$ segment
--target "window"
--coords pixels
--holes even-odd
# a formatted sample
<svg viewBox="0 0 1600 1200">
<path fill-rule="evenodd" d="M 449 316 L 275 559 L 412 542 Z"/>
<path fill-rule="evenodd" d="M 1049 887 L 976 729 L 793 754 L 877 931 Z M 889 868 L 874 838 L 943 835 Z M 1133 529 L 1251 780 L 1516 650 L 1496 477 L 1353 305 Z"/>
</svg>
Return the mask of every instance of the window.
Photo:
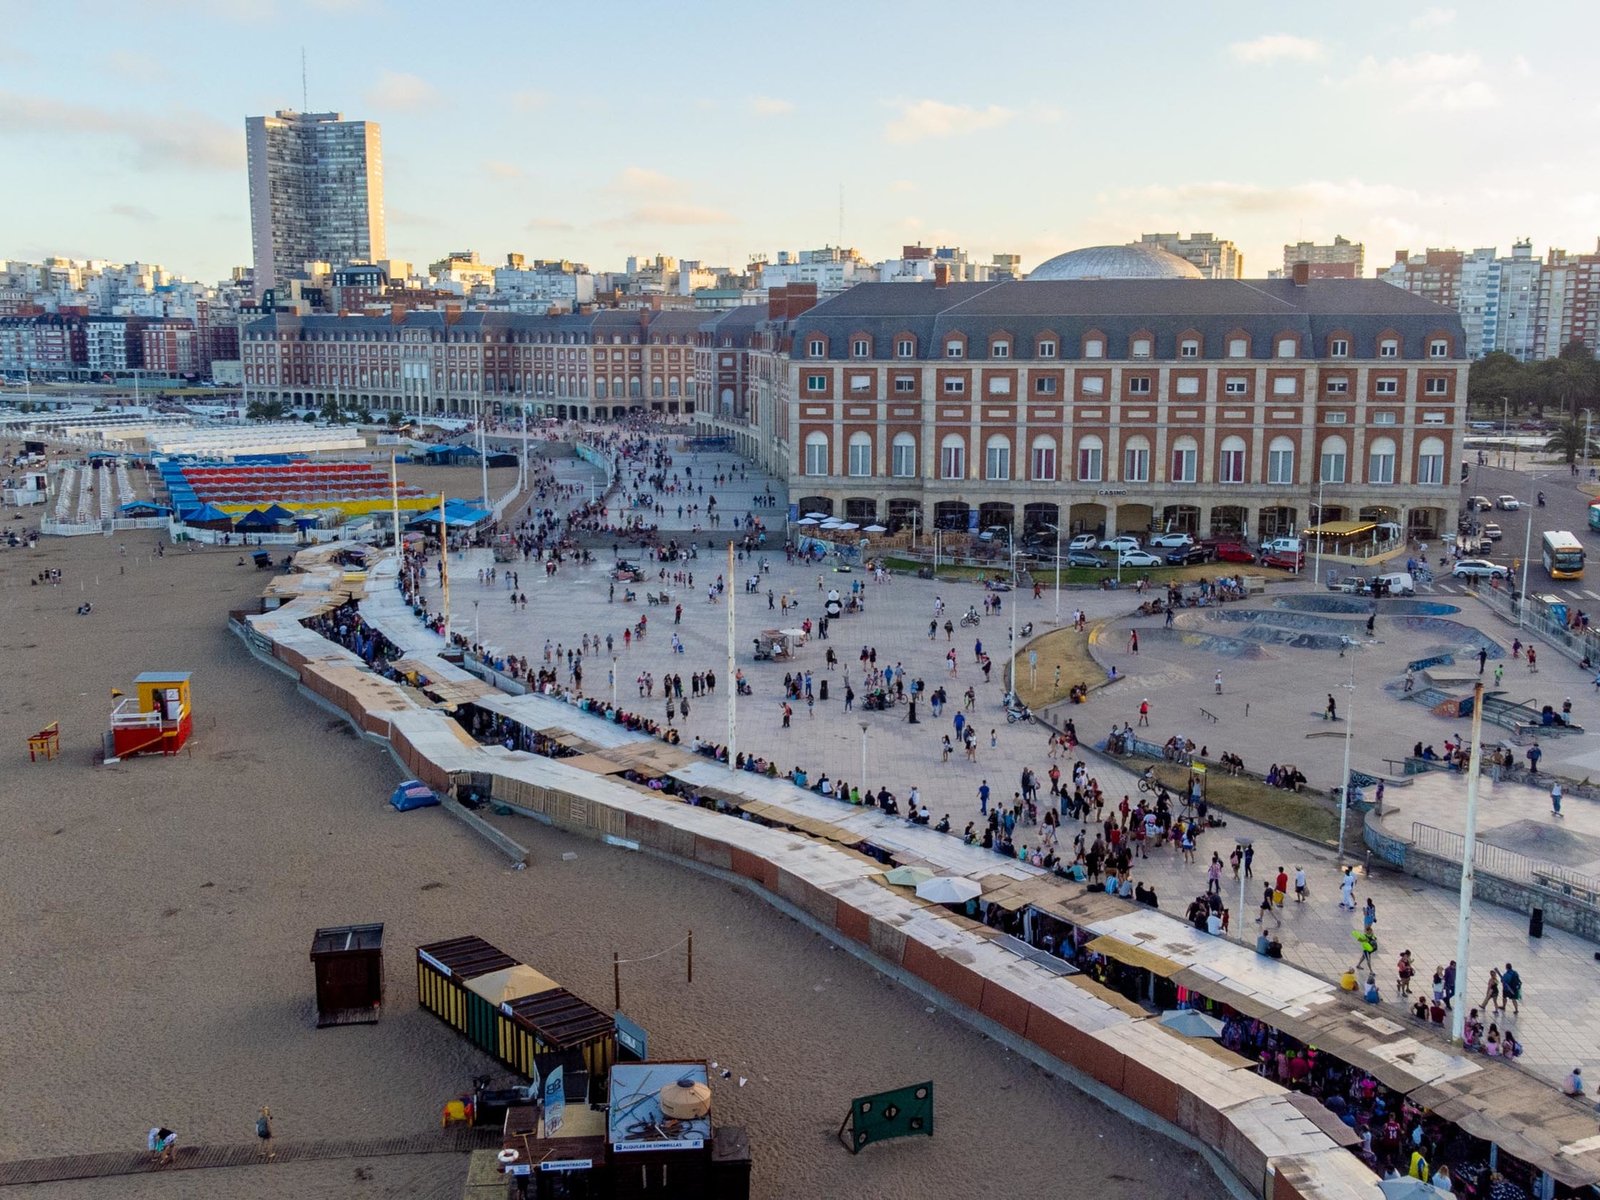
<svg viewBox="0 0 1600 1200">
<path fill-rule="evenodd" d="M 1248 356 L 1249 348 L 1248 340 L 1244 338 L 1233 338 L 1228 341 L 1228 358 L 1244 358 Z"/>
<path fill-rule="evenodd" d="M 1349 381 L 1344 378 L 1331 378 L 1326 381 L 1326 392 L 1330 395 L 1343 395 L 1348 393 Z"/>
<path fill-rule="evenodd" d="M 945 435 L 941 443 L 940 464 L 940 473 L 942 478 L 947 480 L 964 479 L 966 474 L 965 461 L 965 441 L 961 435 L 952 433 Z"/>
<path fill-rule="evenodd" d="M 1425 412 L 1422 416 L 1422 423 L 1426 425 L 1442 425 L 1447 424 L 1448 414 L 1444 412 Z"/>
<path fill-rule="evenodd" d="M 1179 356 L 1182 358 L 1197 358 L 1199 355 L 1199 342 L 1195 339 L 1185 339 L 1180 343 Z"/>
<path fill-rule="evenodd" d="M 1077 477 L 1079 481 L 1098 482 L 1103 478 L 1103 443 L 1099 437 L 1090 435 L 1080 439 L 1078 447 L 1078 462 Z"/>
<path fill-rule="evenodd" d="M 1399 344 L 1397 340 L 1393 339 L 1383 339 L 1379 345 L 1379 358 L 1394 358 L 1398 357 L 1399 349 Z"/>
<path fill-rule="evenodd" d="M 1346 482 L 1347 460 L 1347 444 L 1341 436 L 1331 436 L 1324 439 L 1321 450 L 1319 482 L 1326 484 L 1331 483 L 1342 484 Z"/>
<path fill-rule="evenodd" d="M 1225 382 L 1225 395 L 1241 395 L 1246 393 L 1248 389 L 1248 381 L 1243 377 L 1228 377 Z"/>
<path fill-rule="evenodd" d="M 1011 445 L 1008 438 L 1003 435 L 995 434 L 987 440 L 985 450 L 985 479 L 993 481 L 1008 480 L 1010 476 Z"/>
<path fill-rule="evenodd" d="M 806 388 L 808 392 L 819 393 L 826 391 L 827 385 L 827 375 L 807 375 Z M 603 379 L 600 384 L 603 388 Z"/>
<path fill-rule="evenodd" d="M 1379 395 L 1398 395 L 1398 379 L 1394 377 L 1379 377 L 1375 383 L 1375 393 Z"/>
<path fill-rule="evenodd" d="M 1035 380 L 1035 389 L 1037 395 L 1055 395 L 1057 390 L 1057 381 L 1055 377 L 1040 377 Z"/>
<path fill-rule="evenodd" d="M 1149 359 L 1152 354 L 1152 344 L 1150 338 L 1134 338 L 1131 344 L 1130 357 L 1138 359 Z"/>
<path fill-rule="evenodd" d="M 1326 424 L 1341 425 L 1348 423 L 1348 413 L 1342 411 L 1338 412 L 1331 412 L 1323 414 L 1322 419 Z"/>
<path fill-rule="evenodd" d="M 892 444 L 891 475 L 901 478 L 910 478 L 916 476 L 916 440 L 913 434 L 903 432 L 895 435 Z"/>
<path fill-rule="evenodd" d="M 1393 440 L 1387 437 L 1376 438 L 1370 445 L 1367 478 L 1368 484 L 1390 484 L 1394 483 L 1395 445 Z"/>
<path fill-rule="evenodd" d="M 1269 446 L 1268 457 L 1268 484 L 1295 484 L 1294 457 L 1294 442 L 1289 437 L 1278 437 L 1273 439 Z"/>
<path fill-rule="evenodd" d="M 1422 440 L 1419 450 L 1417 484 L 1439 485 L 1444 483 L 1444 442 L 1436 437 L 1429 437 Z"/>
<path fill-rule="evenodd" d="M 1441 377 L 1430 377 L 1425 380 L 1424 392 L 1428 395 L 1444 395 L 1448 393 L 1448 379 Z"/>
<path fill-rule="evenodd" d="M 1052 359 L 1057 356 L 1057 346 L 1055 342 L 1046 340 L 1038 343 L 1037 348 L 1037 356 L 1040 358 L 1047 358 Z"/>
<path fill-rule="evenodd" d="M 999 359 L 1009 358 L 1010 348 L 1010 343 L 1007 341 L 996 341 L 991 344 L 991 357 Z"/>
<path fill-rule="evenodd" d="M 1104 391 L 1104 378 L 1100 376 L 1090 376 L 1082 379 L 1080 385 L 1083 395 L 1101 395 Z"/>
<path fill-rule="evenodd" d="M 1042 435 L 1034 439 L 1031 449 L 1031 478 L 1036 481 L 1054 481 L 1057 476 L 1057 448 L 1054 439 L 1048 436 Z"/>
<path fill-rule="evenodd" d="M 1150 459 L 1150 448 L 1148 440 L 1143 435 L 1135 435 L 1128 438 L 1124 448 L 1123 470 L 1122 479 L 1126 482 L 1144 483 L 1149 481 Z"/>
<path fill-rule="evenodd" d="M 995 376 L 988 379 L 988 394 L 993 395 L 1009 395 L 1011 391 L 1011 379 L 1006 376 Z"/>
<path fill-rule="evenodd" d="M 1291 376 L 1280 376 L 1273 379 L 1272 391 L 1274 395 L 1285 396 L 1293 396 L 1297 394 L 1297 380 Z"/>
<path fill-rule="evenodd" d="M 1098 338 L 1085 340 L 1083 350 L 1085 359 L 1098 359 L 1104 357 L 1104 343 Z"/>
<path fill-rule="evenodd" d="M 1218 482 L 1226 484 L 1244 483 L 1247 448 L 1244 439 L 1238 436 L 1229 436 L 1222 441 L 1218 463 Z"/>
<path fill-rule="evenodd" d="M 1329 351 L 1330 357 L 1337 358 L 1343 358 L 1348 357 L 1349 351 L 1349 343 L 1347 339 L 1341 338 L 1335 338 L 1330 341 L 1330 347 Z"/>
<path fill-rule="evenodd" d="M 965 380 L 960 377 L 946 377 L 943 382 L 943 389 L 944 393 L 954 395 L 959 394 L 963 394 L 965 389 Z"/>
<path fill-rule="evenodd" d="M 852 356 L 856 358 L 866 358 L 870 356 L 870 344 L 868 340 L 864 339 L 855 339 L 852 343 Z"/>
<path fill-rule="evenodd" d="M 865 374 L 856 374 L 851 376 L 851 392 L 865 392 L 871 389 L 872 381 L 873 376 Z"/>
<path fill-rule="evenodd" d="M 805 473 L 809 476 L 826 476 L 829 472 L 829 450 L 827 434 L 814 432 L 807 435 L 805 443 Z"/>
<path fill-rule="evenodd" d="M 916 381 L 914 376 L 901 375 L 895 377 L 894 384 L 894 391 L 897 393 L 911 393 L 915 391 L 916 385 Z"/>
<path fill-rule="evenodd" d="M 825 356 L 825 342 L 820 339 L 815 339 L 809 342 L 808 355 L 813 358 L 820 358 Z"/>
<path fill-rule="evenodd" d="M 946 343 L 945 352 L 947 358 L 956 359 L 964 358 L 964 343 L 959 339 L 951 339 Z"/>
<path fill-rule="evenodd" d="M 914 357 L 915 351 L 915 342 L 911 339 L 900 339 L 897 343 L 897 356 L 900 358 L 910 358 Z"/>
<path fill-rule="evenodd" d="M 1185 435 L 1176 438 L 1172 444 L 1170 482 L 1179 483 L 1192 483 L 1196 481 L 1197 473 L 1198 444 L 1193 437 Z"/>
<path fill-rule="evenodd" d="M 1198 395 L 1200 391 L 1200 382 L 1198 378 L 1190 376 L 1191 377 L 1179 377 L 1175 382 L 1175 390 L 1177 395 Z"/>
<path fill-rule="evenodd" d="M 1290 337 L 1280 338 L 1277 344 L 1277 358 L 1292 358 L 1296 356 L 1298 348 L 1297 339 Z"/>
<path fill-rule="evenodd" d="M 1385 426 L 1391 426 L 1396 424 L 1396 413 L 1391 410 L 1380 410 L 1372 413 L 1372 423 L 1376 425 Z"/>
<path fill-rule="evenodd" d="M 850 435 L 848 446 L 848 475 L 856 477 L 866 477 L 873 473 L 873 460 L 871 435 L 865 432 L 857 432 Z"/>
<path fill-rule="evenodd" d="M 1151 393 L 1151 378 L 1147 376 L 1130 376 L 1128 380 L 1128 393 L 1138 395 L 1147 395 Z"/>
<path fill-rule="evenodd" d="M 1447 358 L 1449 355 L 1449 344 L 1447 340 L 1443 339 L 1435 339 L 1430 342 L 1429 351 L 1430 358 Z"/>
</svg>

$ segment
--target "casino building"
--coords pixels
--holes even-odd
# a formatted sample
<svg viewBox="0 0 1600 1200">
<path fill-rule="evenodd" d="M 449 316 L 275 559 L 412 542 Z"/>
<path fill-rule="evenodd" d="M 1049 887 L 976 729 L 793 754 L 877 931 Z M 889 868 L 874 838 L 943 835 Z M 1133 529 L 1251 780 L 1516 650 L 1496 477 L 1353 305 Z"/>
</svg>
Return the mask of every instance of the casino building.
<svg viewBox="0 0 1600 1200">
<path fill-rule="evenodd" d="M 1024 281 L 948 284 L 863 284 L 819 304 L 775 290 L 766 311 L 739 309 L 706 322 L 698 339 L 696 423 L 786 476 L 800 511 L 827 511 L 858 523 L 968 530 L 1002 525 L 1020 534 L 1059 522 L 1064 532 L 1145 532 L 1161 528 L 1265 538 L 1333 519 L 1393 522 L 1412 535 L 1431 539 L 1455 528 L 1468 361 L 1457 312 L 1376 280 L 1312 280 L 1304 270 L 1282 280 L 1202 280 L 1193 265 L 1152 245 L 1080 249 L 1051 259 Z"/>
</svg>

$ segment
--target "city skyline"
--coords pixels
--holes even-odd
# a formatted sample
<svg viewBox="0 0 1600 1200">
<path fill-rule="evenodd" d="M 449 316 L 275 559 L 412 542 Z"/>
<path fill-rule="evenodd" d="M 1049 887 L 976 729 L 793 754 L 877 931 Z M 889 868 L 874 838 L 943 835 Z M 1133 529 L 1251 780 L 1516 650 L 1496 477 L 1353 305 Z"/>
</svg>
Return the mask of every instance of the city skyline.
<svg viewBox="0 0 1600 1200">
<path fill-rule="evenodd" d="M 1210 230 L 1239 244 L 1250 278 L 1279 266 L 1283 242 L 1365 241 L 1369 275 L 1402 248 L 1507 246 L 1514 237 L 1585 252 L 1600 232 L 1600 180 L 1568 151 L 1559 112 L 1584 120 L 1600 112 L 1600 85 L 1578 73 L 1541 69 L 1540 48 L 1595 32 L 1600 16 L 1574 5 L 1531 5 L 1513 30 L 1490 22 L 1487 4 L 1357 6 L 1334 35 L 1294 11 L 1256 3 L 1161 24 L 1142 14 L 1013 5 L 1004 24 L 952 5 L 815 6 L 814 29 L 844 18 L 852 38 L 829 40 L 749 27 L 748 10 L 713 2 L 684 10 L 595 10 L 472 10 L 451 18 L 451 46 L 496 48 L 500 56 L 436 64 L 415 54 L 439 35 L 421 5 L 360 0 L 239 0 L 221 4 L 173 3 L 79 19 L 83 5 L 10 8 L 0 48 L 11 70 L 0 90 L 0 143 L 27 166 L 28 185 L 0 196 L 0 258 L 78 257 L 161 262 L 183 275 L 212 280 L 251 260 L 244 118 L 285 108 L 334 111 L 383 125 L 390 256 L 424 263 L 454 248 L 586 261 L 602 270 L 657 251 L 738 269 L 753 256 L 840 242 L 880 259 L 911 243 L 960 245 L 979 258 L 1014 251 L 1028 268 L 1062 250 L 1165 230 Z M 44 48 L 66 45 L 86 69 L 64 74 Z M 977 47 L 969 70 L 944 47 Z M 300 46 L 307 46 L 309 91 L 301 98 Z M 551 54 L 562 43 L 607 54 Z"/>
</svg>

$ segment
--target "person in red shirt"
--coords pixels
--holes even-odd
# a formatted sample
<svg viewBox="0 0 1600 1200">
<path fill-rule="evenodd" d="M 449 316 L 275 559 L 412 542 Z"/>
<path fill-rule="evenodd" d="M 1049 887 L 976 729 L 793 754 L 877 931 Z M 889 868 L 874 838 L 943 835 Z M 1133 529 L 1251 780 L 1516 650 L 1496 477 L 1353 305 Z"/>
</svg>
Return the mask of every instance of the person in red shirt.
<svg viewBox="0 0 1600 1200">
<path fill-rule="evenodd" d="M 1275 897 L 1278 907 L 1282 907 L 1283 899 L 1286 894 L 1288 886 L 1288 875 L 1281 864 L 1275 880 Z"/>
</svg>

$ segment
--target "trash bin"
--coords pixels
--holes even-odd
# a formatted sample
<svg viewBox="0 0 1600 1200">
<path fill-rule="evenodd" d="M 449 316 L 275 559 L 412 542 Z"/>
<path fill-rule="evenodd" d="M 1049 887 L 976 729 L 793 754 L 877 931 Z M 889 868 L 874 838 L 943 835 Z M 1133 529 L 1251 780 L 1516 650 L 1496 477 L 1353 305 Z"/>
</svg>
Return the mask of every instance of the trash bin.
<svg viewBox="0 0 1600 1200">
<path fill-rule="evenodd" d="M 1529 925 L 1529 937 L 1542 938 L 1544 922 L 1544 915 L 1542 907 L 1532 907 Z"/>
</svg>

